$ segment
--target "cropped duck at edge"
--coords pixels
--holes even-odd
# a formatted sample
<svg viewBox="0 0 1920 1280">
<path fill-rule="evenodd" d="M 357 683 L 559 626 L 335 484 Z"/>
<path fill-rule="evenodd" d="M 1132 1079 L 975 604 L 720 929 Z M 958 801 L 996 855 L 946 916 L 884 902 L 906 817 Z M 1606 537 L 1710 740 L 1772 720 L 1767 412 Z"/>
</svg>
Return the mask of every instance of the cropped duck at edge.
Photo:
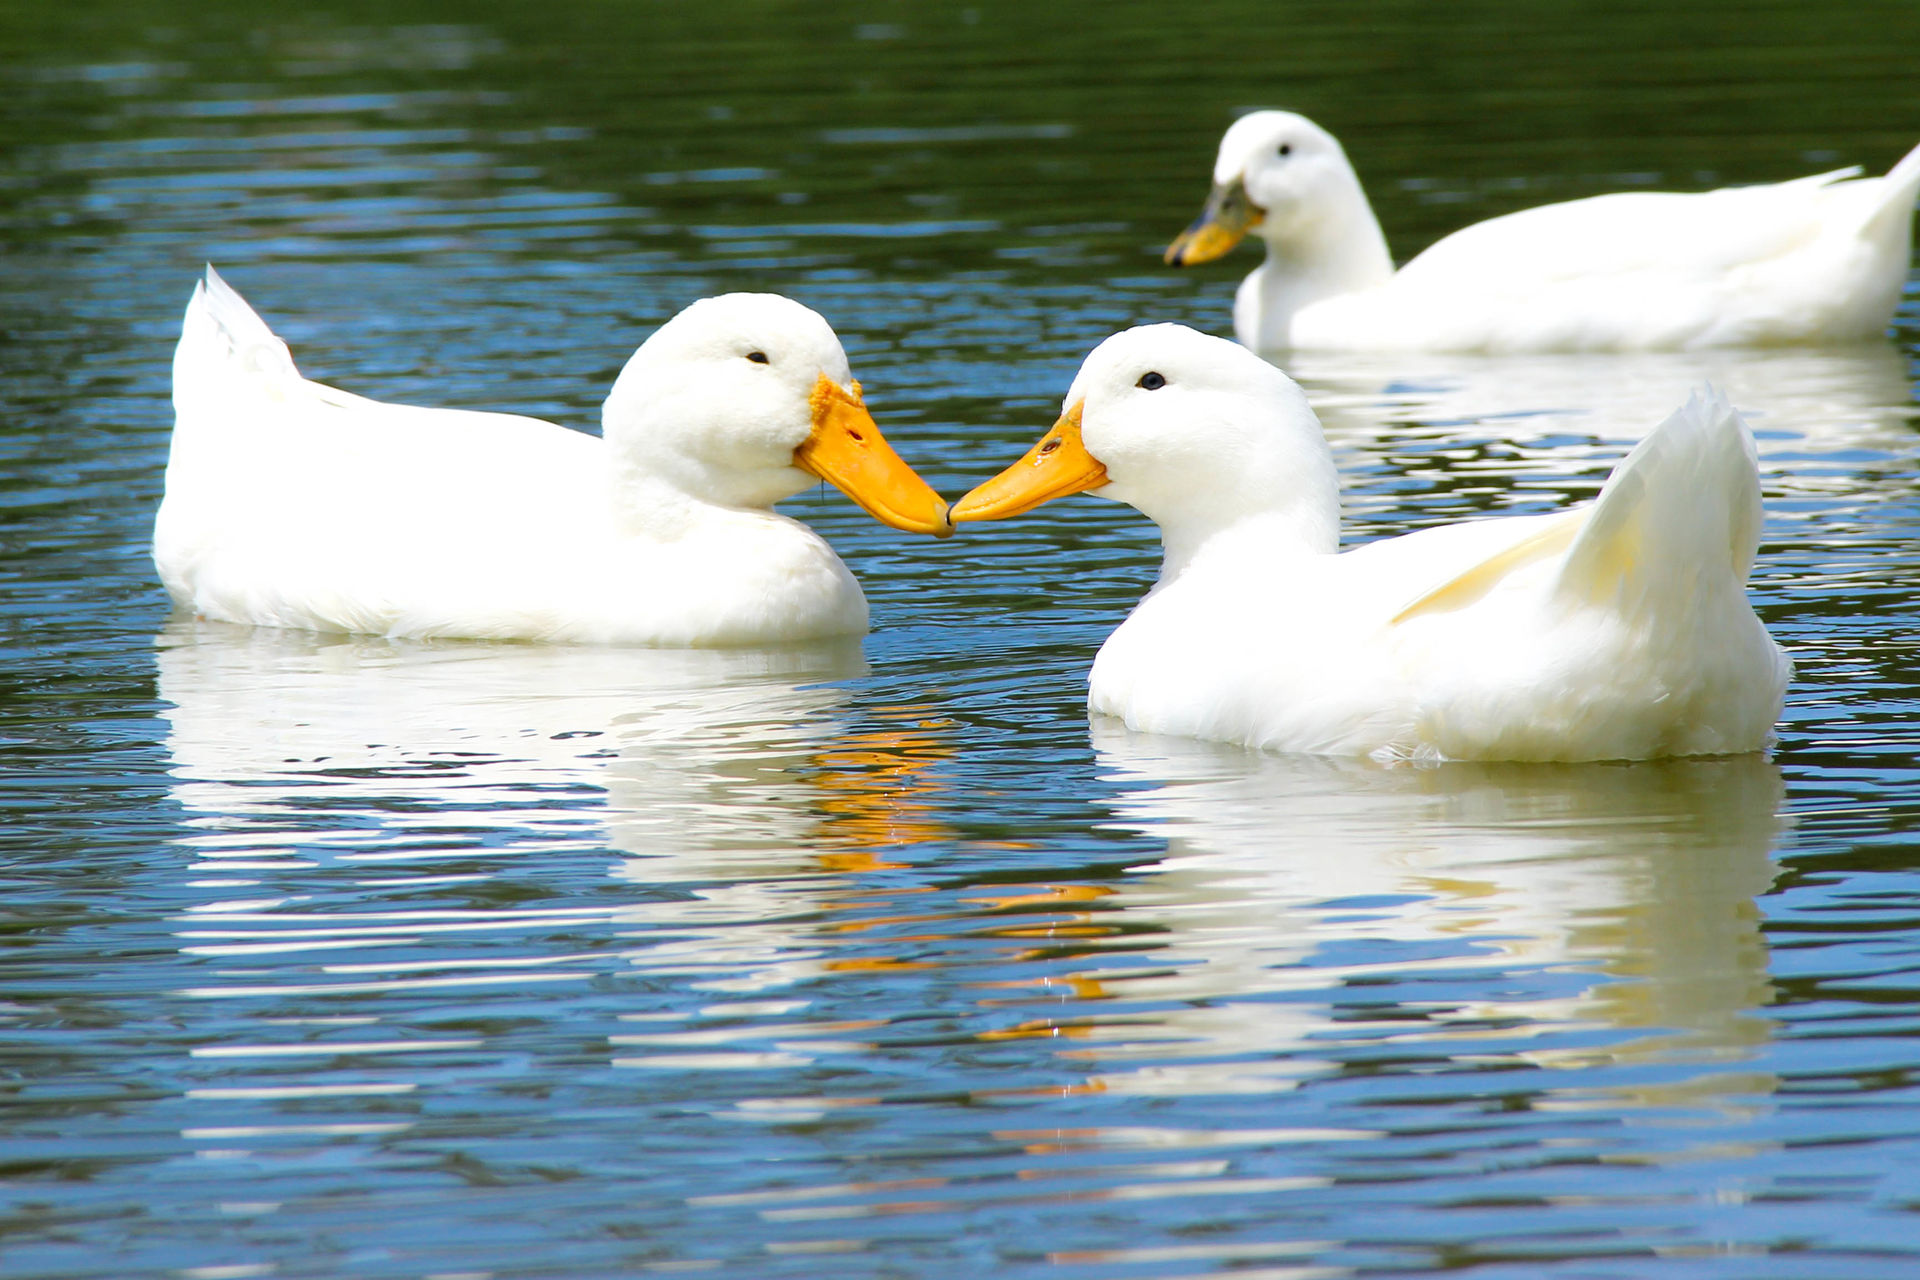
<svg viewBox="0 0 1920 1280">
<path fill-rule="evenodd" d="M 952 532 L 947 506 L 892 450 L 873 423 L 837 336 L 816 312 L 776 294 L 731 294 L 695 302 L 660 328 L 630 358 L 605 402 L 600 439 L 526 416 L 385 404 L 305 380 L 278 337 L 210 267 L 190 299 L 174 361 L 175 428 L 152 548 L 161 579 L 179 606 L 209 619 L 337 632 L 674 646 L 766 645 L 865 632 L 868 604 L 846 565 L 812 529 L 769 508 L 823 478 L 884 524 L 943 537 Z"/>
<path fill-rule="evenodd" d="M 1595 502 L 1557 514 L 1464 521 L 1339 551 L 1338 479 L 1327 443 L 1301 390 L 1279 370 L 1243 348 L 1174 324 L 1134 328 L 1107 339 L 1088 356 L 1067 395 L 1064 415 L 1026 456 L 955 504 L 956 521 L 999 519 L 1081 490 L 1130 504 L 1159 524 L 1165 556 L 1158 582 L 1100 649 L 1089 676 L 1089 707 L 1135 729 L 1284 751 L 1393 760 L 1599 760 L 1744 753 L 1766 747 L 1780 709 L 1790 666 L 1744 595 L 1763 516 L 1752 438 L 1732 408 L 1717 395 L 1698 396 L 1660 425 L 1621 461 Z"/>
<path fill-rule="evenodd" d="M 1383 234 L 1352 166 L 1333 135 L 1296 113 L 1260 110 L 1233 123 L 1219 144 L 1211 196 L 1202 215 L 1165 252 L 1173 266 L 1211 262 L 1252 232 L 1266 243 L 1266 260 L 1241 283 L 1234 305 L 1235 335 L 1253 349 L 1426 350 L 1494 353 L 1832 344 L 1884 335 L 1902 293 L 1911 263 L 1912 215 L 1920 183 L 1920 146 L 1909 152 L 1884 178 L 1861 178 L 1857 166 L 1775 184 L 1696 193 L 1627 192 L 1546 205 L 1487 220 L 1447 236 L 1395 271 Z"/>
</svg>

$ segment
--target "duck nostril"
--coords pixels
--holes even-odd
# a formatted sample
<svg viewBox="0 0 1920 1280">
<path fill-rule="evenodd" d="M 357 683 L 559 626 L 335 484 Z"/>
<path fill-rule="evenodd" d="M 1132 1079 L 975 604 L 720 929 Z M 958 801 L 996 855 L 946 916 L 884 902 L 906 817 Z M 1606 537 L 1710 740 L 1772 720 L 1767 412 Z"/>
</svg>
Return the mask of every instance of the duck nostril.
<svg viewBox="0 0 1920 1280">
<path fill-rule="evenodd" d="M 1044 442 L 1039 451 L 1042 456 L 1050 454 L 1058 449 L 1061 444 L 1061 440 L 1057 436 Z"/>
<path fill-rule="evenodd" d="M 856 442 L 864 442 L 864 438 L 860 431 L 849 429 L 847 433 L 850 438 Z"/>
</svg>

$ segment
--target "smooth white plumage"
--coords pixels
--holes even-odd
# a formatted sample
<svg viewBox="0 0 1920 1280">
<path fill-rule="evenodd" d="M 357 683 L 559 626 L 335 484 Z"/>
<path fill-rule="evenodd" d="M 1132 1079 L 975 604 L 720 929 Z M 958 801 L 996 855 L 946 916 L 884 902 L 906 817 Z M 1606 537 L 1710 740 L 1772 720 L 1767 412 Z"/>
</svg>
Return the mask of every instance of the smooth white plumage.
<svg viewBox="0 0 1920 1280">
<path fill-rule="evenodd" d="M 1161 526 L 1166 555 L 1159 582 L 1101 648 L 1090 675 L 1090 708 L 1139 729 L 1280 750 L 1389 759 L 1598 760 L 1748 752 L 1768 745 L 1790 667 L 1744 595 L 1763 517 L 1751 436 L 1725 400 L 1709 392 L 1672 415 L 1624 458 L 1594 503 L 1554 515 L 1473 520 L 1338 551 L 1338 480 L 1323 434 L 1299 387 L 1246 349 L 1177 325 L 1151 325 L 1114 335 L 1090 353 L 1066 398 L 1067 414 L 1024 459 L 956 504 L 956 520 L 998 518 L 1079 489 L 1134 505 Z"/>
<path fill-rule="evenodd" d="M 1249 230 L 1266 242 L 1267 258 L 1240 286 L 1234 308 L 1235 334 L 1255 350 L 1314 349 L 1488 352 L 1673 349 L 1860 341 L 1885 333 L 1911 268 L 1911 219 L 1920 182 L 1920 146 L 1882 178 L 1863 178 L 1854 167 L 1780 183 L 1697 193 L 1627 192 L 1543 206 L 1484 221 L 1447 236 L 1395 271 L 1376 218 L 1343 149 L 1325 129 L 1294 113 L 1261 110 L 1237 120 L 1220 142 L 1208 210 L 1166 252 L 1171 264 L 1202 262 L 1222 255 Z"/>
<path fill-rule="evenodd" d="M 189 302 L 174 363 L 176 423 L 152 551 L 163 582 L 180 607 L 211 619 L 339 632 L 660 645 L 761 645 L 864 632 L 868 609 L 860 587 L 829 545 L 808 528 L 767 508 L 826 477 L 889 523 L 944 534 L 946 509 L 873 431 L 837 336 L 817 313 L 778 295 L 732 294 L 695 303 L 654 333 L 628 362 L 604 405 L 602 439 L 522 416 L 384 404 L 305 380 L 268 326 L 210 268 Z M 803 468 L 800 451 L 837 426 L 859 477 Z"/>
</svg>

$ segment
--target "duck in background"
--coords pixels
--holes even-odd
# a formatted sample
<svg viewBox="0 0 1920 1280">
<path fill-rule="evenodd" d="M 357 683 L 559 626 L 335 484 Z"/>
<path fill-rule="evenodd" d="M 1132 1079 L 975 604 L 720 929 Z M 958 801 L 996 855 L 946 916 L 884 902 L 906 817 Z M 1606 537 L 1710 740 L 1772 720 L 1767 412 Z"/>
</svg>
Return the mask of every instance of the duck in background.
<svg viewBox="0 0 1920 1280">
<path fill-rule="evenodd" d="M 380 403 L 303 379 L 284 344 L 211 266 L 191 296 L 174 362 L 175 428 L 152 550 L 161 579 L 180 608 L 213 620 L 398 637 L 452 637 L 669 646 L 767 645 L 865 633 L 869 609 L 857 581 L 821 536 L 770 507 L 824 478 L 891 527 L 943 537 L 952 531 L 947 506 L 892 450 L 873 423 L 836 334 L 816 312 L 776 294 L 730 294 L 693 303 L 650 336 L 626 364 L 604 405 L 602 438 L 527 417 Z"/>
<path fill-rule="evenodd" d="M 1395 271 L 1385 240 L 1353 167 L 1333 135 L 1297 113 L 1259 110 L 1234 122 L 1221 141 L 1214 169 L 1214 187 L 1203 213 L 1165 252 L 1166 262 L 1182 267 L 1220 258 L 1251 231 L 1266 242 L 1266 260 L 1240 285 L 1233 310 L 1236 336 L 1254 350 L 1425 350 L 1459 352 L 1635 351 L 1856 342 L 1885 333 L 1911 265 L 1911 219 L 1920 181 L 1920 146 L 1909 152 L 1884 178 L 1865 178 L 1857 166 L 1775 184 L 1696 193 L 1626 192 L 1547 205 L 1494 218 L 1452 233 Z"/>
<path fill-rule="evenodd" d="M 1090 353 L 1067 394 L 1063 416 L 1026 456 L 955 504 L 956 521 L 999 519 L 1080 490 L 1131 504 L 1160 526 L 1165 558 L 1157 584 L 1102 646 L 1090 672 L 1089 708 L 1138 730 L 1285 751 L 1391 760 L 1601 760 L 1748 753 L 1769 745 L 1791 667 L 1748 603 L 1744 588 L 1756 552 L 1763 512 L 1751 435 L 1727 402 L 1711 392 L 1675 412 L 1624 458 L 1593 503 L 1555 514 L 1478 520 L 1442 526 L 1339 551 L 1339 483 L 1323 432 L 1298 385 L 1244 347 L 1177 325 L 1153 324 L 1113 335 Z"/>
</svg>

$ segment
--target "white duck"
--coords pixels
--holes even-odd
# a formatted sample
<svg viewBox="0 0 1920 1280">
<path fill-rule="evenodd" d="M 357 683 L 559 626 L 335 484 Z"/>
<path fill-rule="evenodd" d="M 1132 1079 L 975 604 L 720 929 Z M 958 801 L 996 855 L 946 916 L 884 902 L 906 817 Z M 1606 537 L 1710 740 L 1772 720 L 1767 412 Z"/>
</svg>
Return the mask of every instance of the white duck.
<svg viewBox="0 0 1920 1280">
<path fill-rule="evenodd" d="M 869 612 L 860 586 L 822 537 L 769 507 L 825 478 L 886 524 L 942 537 L 952 531 L 945 503 L 894 453 L 872 422 L 837 336 L 816 312 L 778 295 L 734 294 L 697 301 L 655 332 L 629 360 L 604 404 L 602 438 L 516 415 L 387 405 L 305 380 L 296 370 L 286 346 L 210 267 L 189 302 L 174 364 L 176 423 L 152 548 L 161 579 L 181 608 L 215 620 L 400 637 L 460 637 L 678 646 L 762 645 L 865 632 Z"/>
<path fill-rule="evenodd" d="M 1008 516 L 1081 490 L 1131 504 L 1159 524 L 1166 554 L 1158 583 L 1102 647 L 1090 673 L 1090 708 L 1141 730 L 1288 751 L 1394 759 L 1597 760 L 1750 752 L 1767 746 L 1790 666 L 1744 596 L 1763 516 L 1751 435 L 1718 395 L 1691 400 L 1630 452 L 1593 503 L 1554 515 L 1486 519 L 1439 527 L 1338 551 L 1338 478 L 1318 422 L 1298 386 L 1250 351 L 1177 325 L 1134 328 L 1107 339 L 1089 355 L 1067 395 L 1063 417 L 1024 458 L 955 504 L 956 521 Z"/>
<path fill-rule="evenodd" d="M 1469 226 L 1442 239 L 1396 272 L 1377 221 L 1342 147 L 1328 132 L 1293 112 L 1259 111 L 1236 120 L 1222 139 L 1214 169 L 1214 188 L 1204 212 L 1165 252 L 1169 264 L 1188 265 L 1220 258 L 1251 230 L 1267 243 L 1267 260 L 1240 285 L 1233 312 L 1239 341 L 1262 352 L 1281 349 L 1513 351 L 1655 350 L 1858 341 L 1885 333 L 1911 267 L 1911 219 L 1920 181 L 1920 146 L 1907 154 L 1885 178 L 1860 178 L 1855 167 L 1781 183 L 1686 194 L 1651 192 L 1616 193 L 1524 210 Z"/>
</svg>

